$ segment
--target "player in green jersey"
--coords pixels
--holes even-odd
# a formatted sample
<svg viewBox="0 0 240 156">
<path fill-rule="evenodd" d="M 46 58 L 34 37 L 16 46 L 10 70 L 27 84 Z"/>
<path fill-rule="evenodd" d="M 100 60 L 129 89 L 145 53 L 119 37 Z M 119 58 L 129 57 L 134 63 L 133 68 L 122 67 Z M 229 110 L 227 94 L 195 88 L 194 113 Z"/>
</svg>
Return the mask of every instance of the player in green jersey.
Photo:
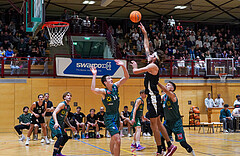
<svg viewBox="0 0 240 156">
<path fill-rule="evenodd" d="M 135 103 L 134 103 L 130 118 L 131 120 L 131 124 L 132 122 L 133 126 L 135 129 L 136 130 L 134 135 L 133 142 L 131 145 L 131 148 L 136 148 L 137 152 L 138 151 L 145 149 L 145 147 L 141 146 L 140 143 L 141 127 L 141 119 L 143 120 L 145 119 L 143 115 L 144 103 L 144 101 L 146 97 L 145 90 L 141 90 L 140 93 L 140 97 L 136 99 Z"/>
<path fill-rule="evenodd" d="M 121 141 L 118 128 L 119 128 L 120 123 L 119 118 L 119 99 L 118 88 L 126 82 L 129 77 L 128 71 L 127 70 L 123 62 L 119 60 L 115 60 L 116 64 L 122 67 L 125 76 L 115 83 L 113 83 L 111 76 L 107 75 L 102 76 L 101 80 L 103 84 L 106 88 L 95 88 L 97 71 L 95 67 L 91 67 L 91 71 L 93 74 L 92 84 L 91 87 L 91 91 L 96 94 L 101 95 L 103 104 L 106 108 L 106 112 L 104 118 L 104 122 L 108 131 L 110 132 L 111 137 L 110 144 L 110 148 L 111 154 L 115 156 L 119 156 L 120 154 L 120 147 Z"/>
<path fill-rule="evenodd" d="M 163 105 L 165 122 L 164 125 L 167 131 L 169 136 L 173 133 L 175 134 L 175 140 L 178 142 L 180 142 L 181 146 L 187 150 L 187 152 L 192 154 L 192 156 L 195 156 L 195 154 L 192 148 L 186 141 L 182 123 L 181 116 L 179 110 L 178 99 L 175 93 L 173 92 L 176 90 L 176 86 L 173 82 L 169 81 L 166 86 L 166 87 L 159 83 L 158 82 L 158 86 L 165 92 L 165 95 L 162 95 Z"/>
<path fill-rule="evenodd" d="M 54 111 L 51 120 L 50 118 L 50 122 L 49 126 L 52 132 L 52 137 L 57 137 L 57 141 L 55 143 L 54 147 L 53 156 L 62 156 L 61 151 L 63 147 L 68 140 L 68 138 L 67 134 L 64 130 L 64 122 L 70 127 L 73 132 L 76 132 L 76 129 L 70 123 L 67 117 L 70 110 L 70 106 L 69 104 L 71 100 L 72 96 L 73 95 L 69 92 L 67 92 L 63 94 L 63 97 L 64 101 L 58 104 L 58 105 Z"/>
</svg>

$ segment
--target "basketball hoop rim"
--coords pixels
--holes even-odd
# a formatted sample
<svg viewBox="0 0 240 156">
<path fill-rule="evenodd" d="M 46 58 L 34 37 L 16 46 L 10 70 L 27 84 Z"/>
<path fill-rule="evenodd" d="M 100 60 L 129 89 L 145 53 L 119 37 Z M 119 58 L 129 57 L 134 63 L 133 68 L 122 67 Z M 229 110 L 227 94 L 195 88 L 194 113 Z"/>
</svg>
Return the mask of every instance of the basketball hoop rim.
<svg viewBox="0 0 240 156">
<path fill-rule="evenodd" d="M 48 21 L 50 22 L 45 22 L 45 24 L 43 24 L 42 29 L 44 29 L 44 27 L 48 27 L 52 28 L 59 27 L 68 27 L 69 25 L 69 23 L 61 21 Z M 62 25 L 59 25 L 60 24 Z"/>
<path fill-rule="evenodd" d="M 227 76 L 227 73 L 219 73 L 219 77 L 223 76 Z"/>
</svg>

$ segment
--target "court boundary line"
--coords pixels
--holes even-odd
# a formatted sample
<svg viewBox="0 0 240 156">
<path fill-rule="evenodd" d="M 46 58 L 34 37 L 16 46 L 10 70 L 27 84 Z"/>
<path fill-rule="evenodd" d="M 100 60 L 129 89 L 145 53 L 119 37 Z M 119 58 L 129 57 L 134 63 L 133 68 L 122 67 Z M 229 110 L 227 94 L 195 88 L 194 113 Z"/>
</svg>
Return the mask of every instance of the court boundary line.
<svg viewBox="0 0 240 156">
<path fill-rule="evenodd" d="M 103 151 L 107 153 L 110 153 L 111 155 L 111 152 L 102 148 L 96 146 L 86 142 L 80 140 L 74 139 L 77 141 L 85 144 L 93 147 Z"/>
</svg>

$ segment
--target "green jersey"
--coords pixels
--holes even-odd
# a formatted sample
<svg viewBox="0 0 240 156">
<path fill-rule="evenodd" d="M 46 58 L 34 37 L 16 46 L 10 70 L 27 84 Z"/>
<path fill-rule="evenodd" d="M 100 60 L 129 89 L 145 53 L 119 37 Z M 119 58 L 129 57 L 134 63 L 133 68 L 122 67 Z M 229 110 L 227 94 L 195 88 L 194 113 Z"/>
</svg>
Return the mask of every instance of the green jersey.
<svg viewBox="0 0 240 156">
<path fill-rule="evenodd" d="M 165 94 L 163 98 L 163 105 L 164 113 L 165 117 L 164 115 L 166 121 L 176 121 L 180 119 L 181 117 L 179 110 L 178 100 L 176 96 L 176 102 L 174 102 L 170 99 L 168 95 Z"/>
<path fill-rule="evenodd" d="M 138 108 L 136 112 L 136 114 L 135 118 L 140 118 L 143 114 L 144 102 L 141 97 L 137 98 L 134 104 L 133 107 L 131 114 L 131 116 L 133 116 L 133 112 L 135 107 L 136 102 L 139 98 L 141 100 L 141 103 Z"/>
<path fill-rule="evenodd" d="M 31 114 L 29 113 L 25 115 L 25 114 L 20 115 L 19 118 L 19 124 L 20 122 L 25 123 L 30 123 L 31 121 Z"/>
<path fill-rule="evenodd" d="M 63 125 L 65 117 L 67 116 L 69 111 L 70 111 L 70 106 L 64 101 L 60 103 L 64 103 L 65 104 L 64 109 L 61 109 L 59 113 L 55 116 L 57 116 L 57 120 L 59 124 L 59 125 Z M 54 121 L 52 117 L 51 120 L 53 120 Z"/>
<path fill-rule="evenodd" d="M 106 92 L 105 99 L 102 99 L 102 101 L 104 105 L 106 108 L 106 113 L 107 115 L 119 113 L 119 98 L 118 87 L 114 84 L 112 87 L 112 91 L 111 91 L 107 89 L 105 89 Z"/>
</svg>

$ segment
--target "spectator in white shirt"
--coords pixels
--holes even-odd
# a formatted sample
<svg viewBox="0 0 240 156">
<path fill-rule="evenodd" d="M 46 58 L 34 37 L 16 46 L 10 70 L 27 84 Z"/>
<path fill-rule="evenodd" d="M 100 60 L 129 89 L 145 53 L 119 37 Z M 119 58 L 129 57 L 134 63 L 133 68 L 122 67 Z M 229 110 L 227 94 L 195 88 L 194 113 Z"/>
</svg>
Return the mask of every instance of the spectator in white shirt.
<svg viewBox="0 0 240 156">
<path fill-rule="evenodd" d="M 132 35 L 133 44 L 136 45 L 136 43 L 139 38 L 139 32 L 138 34 L 137 29 L 135 29 L 135 31 Z"/>
<path fill-rule="evenodd" d="M 216 100 L 215 98 L 215 103 L 214 107 L 223 107 L 224 101 L 221 97 L 220 93 L 219 95 L 218 93 Z"/>
<path fill-rule="evenodd" d="M 208 93 L 208 97 L 205 99 L 205 103 L 206 109 L 208 108 L 212 108 L 214 106 L 214 102 L 212 98 L 211 97 L 211 93 Z"/>
<path fill-rule="evenodd" d="M 173 17 L 172 15 L 170 19 L 168 19 L 168 24 L 173 27 L 174 25 L 175 27 L 175 19 L 174 21 Z"/>
<path fill-rule="evenodd" d="M 198 40 L 196 40 L 196 46 L 198 43 L 199 47 L 200 48 L 204 47 L 203 46 L 200 35 L 198 38 Z"/>
<path fill-rule="evenodd" d="M 189 37 L 191 42 L 194 43 L 195 43 L 196 38 L 193 31 L 192 33 L 191 31 L 191 35 Z M 194 45 L 194 44 L 193 43 L 193 45 Z"/>
<path fill-rule="evenodd" d="M 177 61 L 178 71 L 179 69 L 179 74 L 181 77 L 182 70 L 186 69 L 185 68 L 185 60 L 184 62 L 183 57 L 180 57 L 180 60 Z"/>
<path fill-rule="evenodd" d="M 234 103 L 234 107 L 236 108 L 239 108 L 240 106 L 240 95 L 236 95 L 236 99 L 237 98 Z"/>
<path fill-rule="evenodd" d="M 233 123 L 233 128 L 235 133 L 236 129 L 236 128 L 240 128 L 239 127 L 239 125 L 236 125 L 236 118 L 239 117 L 240 117 L 240 108 L 236 108 L 232 111 Z M 237 126 L 238 126 L 238 127 L 237 127 Z"/>
</svg>

